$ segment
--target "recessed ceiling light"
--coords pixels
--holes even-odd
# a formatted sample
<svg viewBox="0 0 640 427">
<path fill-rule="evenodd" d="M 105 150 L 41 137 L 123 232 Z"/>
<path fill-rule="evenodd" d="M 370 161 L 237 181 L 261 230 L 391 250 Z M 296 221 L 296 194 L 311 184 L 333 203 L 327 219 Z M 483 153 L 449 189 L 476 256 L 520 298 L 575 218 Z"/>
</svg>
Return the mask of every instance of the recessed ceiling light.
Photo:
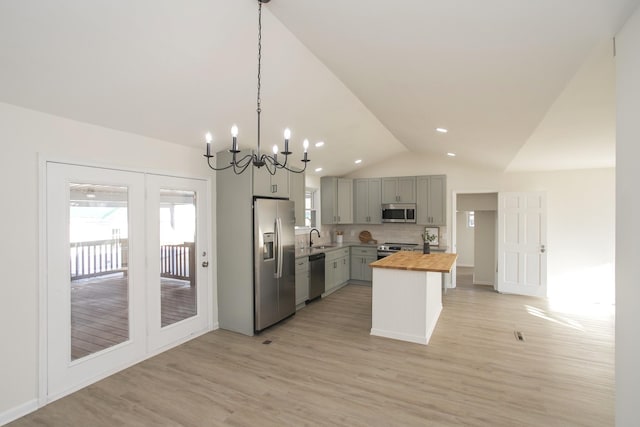
<svg viewBox="0 0 640 427">
<path fill-rule="evenodd" d="M 358 159 L 353 163 L 358 164 L 362 163 L 362 160 L 360 159 Z"/>
<path fill-rule="evenodd" d="M 85 197 L 90 198 L 95 198 L 96 196 L 95 194 L 91 193 L 85 195 L 87 196 Z"/>
<path fill-rule="evenodd" d="M 455 153 L 449 152 L 446 154 L 451 157 L 455 157 L 456 155 Z"/>
<path fill-rule="evenodd" d="M 315 172 L 321 172 L 323 170 L 320 166 L 319 168 L 317 168 L 316 167 Z"/>
<path fill-rule="evenodd" d="M 442 133 L 447 133 L 448 131 L 447 129 L 443 128 L 436 128 L 436 131 Z"/>
<path fill-rule="evenodd" d="M 324 144 L 324 142 L 322 141 L 320 141 L 316 143 L 315 146 L 318 147 L 322 147 Z"/>
</svg>

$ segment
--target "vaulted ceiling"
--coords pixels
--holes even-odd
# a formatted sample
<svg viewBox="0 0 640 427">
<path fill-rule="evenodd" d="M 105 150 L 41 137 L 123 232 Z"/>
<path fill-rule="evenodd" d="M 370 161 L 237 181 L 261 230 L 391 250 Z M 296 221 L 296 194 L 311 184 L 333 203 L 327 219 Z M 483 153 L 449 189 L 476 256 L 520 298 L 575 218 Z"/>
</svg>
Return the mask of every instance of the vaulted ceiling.
<svg viewBox="0 0 640 427">
<path fill-rule="evenodd" d="M 301 139 L 326 142 L 322 149 L 310 148 L 311 164 L 325 168 L 320 174 L 344 174 L 353 170 L 358 157 L 367 165 L 407 151 L 433 156 L 457 153 L 456 159 L 502 170 L 539 170 L 614 166 L 615 154 L 615 84 L 613 37 L 640 0 L 396 0 L 273 0 L 264 6 L 263 57 L 263 144 L 281 143 L 281 131 L 288 125 L 293 131 L 294 158 L 299 155 Z M 255 117 L 257 5 L 256 0 L 133 0 L 128 2 L 72 0 L 3 0 L 0 4 L 0 101 L 65 117 L 203 149 L 203 135 L 208 129 L 214 133 L 216 150 L 227 148 L 231 124 L 239 124 L 241 149 L 255 144 Z M 449 129 L 447 135 L 434 131 L 437 126 Z"/>
</svg>

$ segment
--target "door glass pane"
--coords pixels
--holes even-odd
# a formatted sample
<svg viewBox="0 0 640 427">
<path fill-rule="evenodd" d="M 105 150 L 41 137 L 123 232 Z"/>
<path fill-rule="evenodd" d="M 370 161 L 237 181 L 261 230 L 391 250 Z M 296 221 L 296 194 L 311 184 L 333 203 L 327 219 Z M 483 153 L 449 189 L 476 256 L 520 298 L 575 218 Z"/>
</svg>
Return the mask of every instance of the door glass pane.
<svg viewBox="0 0 640 427">
<path fill-rule="evenodd" d="M 197 315 L 197 309 L 196 256 L 195 252 L 196 244 L 196 193 L 192 191 L 160 189 L 160 239 L 161 275 L 160 279 L 161 291 L 161 328 Z"/>
<path fill-rule="evenodd" d="M 70 236 L 71 360 L 75 360 L 129 340 L 128 240 L 128 187 L 98 185 L 82 183 L 72 183 L 68 186 L 70 191 L 69 224 Z"/>
</svg>

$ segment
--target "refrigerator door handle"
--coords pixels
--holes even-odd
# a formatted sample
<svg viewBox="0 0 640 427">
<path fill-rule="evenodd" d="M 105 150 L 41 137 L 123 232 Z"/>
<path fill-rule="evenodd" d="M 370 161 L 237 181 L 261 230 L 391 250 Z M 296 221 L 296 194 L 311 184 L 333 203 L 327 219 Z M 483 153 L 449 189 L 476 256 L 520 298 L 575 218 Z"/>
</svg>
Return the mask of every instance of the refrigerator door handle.
<svg viewBox="0 0 640 427">
<path fill-rule="evenodd" d="M 279 252 L 280 240 L 278 218 L 276 218 L 274 224 L 274 257 L 275 257 L 274 261 L 275 265 L 274 278 L 278 279 L 279 275 L 280 250 Z"/>
<path fill-rule="evenodd" d="M 277 249 L 278 253 L 277 264 L 277 278 L 282 278 L 283 270 L 283 259 L 284 253 L 283 255 L 282 232 L 282 221 L 280 217 L 276 218 L 277 224 L 277 232 L 278 236 Z"/>
</svg>

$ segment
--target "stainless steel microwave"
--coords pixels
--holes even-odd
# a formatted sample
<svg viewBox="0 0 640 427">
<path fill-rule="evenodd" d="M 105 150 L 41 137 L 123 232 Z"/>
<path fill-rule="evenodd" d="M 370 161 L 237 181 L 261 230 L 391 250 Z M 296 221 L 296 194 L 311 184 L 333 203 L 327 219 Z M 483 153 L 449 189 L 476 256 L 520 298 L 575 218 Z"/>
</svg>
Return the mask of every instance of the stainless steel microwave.
<svg viewBox="0 0 640 427">
<path fill-rule="evenodd" d="M 382 223 L 416 223 L 416 204 L 382 204 Z"/>
</svg>

